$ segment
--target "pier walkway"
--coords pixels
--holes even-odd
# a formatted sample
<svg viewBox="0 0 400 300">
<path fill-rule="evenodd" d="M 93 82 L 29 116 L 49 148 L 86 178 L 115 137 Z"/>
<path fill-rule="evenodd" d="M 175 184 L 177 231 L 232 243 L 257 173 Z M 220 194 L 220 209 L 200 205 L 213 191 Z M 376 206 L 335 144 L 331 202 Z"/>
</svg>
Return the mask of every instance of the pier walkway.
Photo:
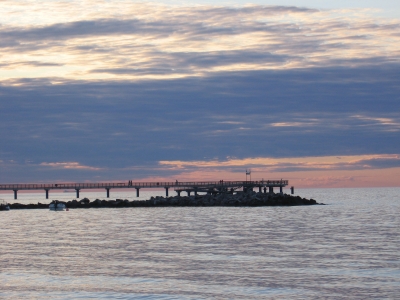
<svg viewBox="0 0 400 300">
<path fill-rule="evenodd" d="M 268 193 L 274 193 L 274 187 L 279 188 L 281 194 L 283 187 L 288 186 L 288 180 L 279 180 L 245 181 L 226 181 L 222 180 L 218 181 L 198 182 L 182 182 L 178 181 L 172 182 L 134 182 L 130 181 L 124 182 L 100 183 L 62 183 L 40 184 L 0 184 L 0 190 L 9 190 L 14 192 L 14 199 L 17 199 L 17 192 L 20 190 L 45 190 L 46 199 L 48 199 L 50 190 L 63 190 L 74 189 L 76 192 L 76 198 L 79 198 L 79 192 L 83 189 L 105 189 L 106 191 L 107 198 L 109 198 L 111 189 L 119 188 L 130 189 L 136 189 L 136 196 L 139 197 L 139 190 L 142 188 L 165 188 L 167 198 L 170 187 L 172 188 L 177 192 L 180 197 L 180 192 L 187 192 L 188 196 L 192 191 L 196 194 L 199 192 L 204 192 L 214 194 L 229 192 L 233 192 L 239 189 L 243 189 L 243 191 L 247 191 L 251 189 L 258 188 L 260 192 L 264 191 L 265 194 L 268 188 Z"/>
</svg>

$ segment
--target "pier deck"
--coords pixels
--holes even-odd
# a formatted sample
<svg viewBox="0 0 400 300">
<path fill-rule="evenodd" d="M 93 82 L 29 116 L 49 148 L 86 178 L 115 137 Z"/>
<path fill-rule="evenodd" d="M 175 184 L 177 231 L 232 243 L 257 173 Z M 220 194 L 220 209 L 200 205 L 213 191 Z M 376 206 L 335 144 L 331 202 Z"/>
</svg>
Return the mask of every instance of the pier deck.
<svg viewBox="0 0 400 300">
<path fill-rule="evenodd" d="M 49 191 L 52 190 L 57 190 L 74 189 L 76 192 L 76 198 L 79 198 L 79 192 L 83 189 L 105 189 L 107 194 L 107 198 L 109 197 L 111 189 L 119 188 L 130 189 L 136 189 L 136 194 L 139 198 L 139 190 L 142 188 L 165 188 L 167 197 L 170 188 L 174 188 L 178 195 L 183 191 L 187 192 L 189 196 L 191 192 L 205 192 L 216 193 L 236 190 L 242 188 L 244 191 L 258 187 L 260 192 L 261 192 L 263 188 L 265 193 L 267 188 L 270 193 L 273 192 L 274 187 L 280 188 L 280 192 L 282 193 L 282 188 L 288 185 L 288 180 L 284 180 L 279 180 L 246 181 L 226 181 L 222 180 L 218 181 L 194 182 L 182 182 L 178 181 L 172 182 L 134 182 L 130 181 L 124 182 L 100 183 L 62 183 L 40 184 L 0 184 L 0 190 L 9 190 L 14 192 L 14 199 L 17 199 L 17 192 L 20 190 L 44 190 L 46 194 L 46 199 L 48 199 Z"/>
</svg>

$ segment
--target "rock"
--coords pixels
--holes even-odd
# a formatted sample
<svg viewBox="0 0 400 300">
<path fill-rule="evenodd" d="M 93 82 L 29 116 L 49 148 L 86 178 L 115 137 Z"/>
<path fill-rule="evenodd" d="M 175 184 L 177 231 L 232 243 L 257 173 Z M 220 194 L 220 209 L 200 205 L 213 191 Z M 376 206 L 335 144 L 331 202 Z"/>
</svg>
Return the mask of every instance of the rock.
<svg viewBox="0 0 400 300">
<path fill-rule="evenodd" d="M 91 207 L 101 207 L 102 205 L 102 201 L 99 199 L 97 199 L 91 203 Z"/>
<path fill-rule="evenodd" d="M 84 204 L 89 204 L 90 202 L 91 201 L 87 198 L 84 198 L 80 200 L 79 203 Z"/>
</svg>

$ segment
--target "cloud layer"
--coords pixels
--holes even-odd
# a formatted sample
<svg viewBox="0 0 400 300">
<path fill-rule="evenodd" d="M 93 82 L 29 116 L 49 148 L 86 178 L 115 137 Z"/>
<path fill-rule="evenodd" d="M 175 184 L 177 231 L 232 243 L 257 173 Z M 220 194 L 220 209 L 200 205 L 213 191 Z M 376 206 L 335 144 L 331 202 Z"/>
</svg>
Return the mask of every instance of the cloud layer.
<svg viewBox="0 0 400 300">
<path fill-rule="evenodd" d="M 123 80 L 180 78 L 190 76 L 206 76 L 210 73 L 257 70 L 269 70 L 337 66 L 355 66 L 399 62 L 400 21 L 386 21 L 353 11 L 321 11 L 306 8 L 275 6 L 222 7 L 218 6 L 173 7 L 150 4 L 140 4 L 128 1 L 82 1 L 72 1 L 66 2 L 48 1 L 45 6 L 23 1 L 17 3 L 2 1 L 0 7 L 6 16 L 0 28 L 0 46 L 3 56 L 0 62 L 3 67 L 0 80 L 6 81 L 12 78 L 60 77 L 70 80 L 99 80 L 104 79 Z M 43 17 L 50 11 L 58 18 Z"/>
<path fill-rule="evenodd" d="M 0 48 L 0 181 L 7 182 L 42 180 L 107 180 L 125 178 L 149 178 L 175 176 L 202 177 L 201 173 L 233 175 L 248 167 L 291 177 L 292 172 L 335 172 L 390 169 L 398 166 L 400 119 L 399 108 L 400 94 L 400 20 L 378 19 L 363 11 L 320 11 L 310 8 L 256 5 L 240 7 L 214 6 L 165 6 L 124 1 L 45 1 L 46 4 L 23 0 L 19 1 L 1 1 Z M 329 159 L 336 156 L 350 157 L 354 160 L 331 165 L 313 163 L 315 157 Z M 272 164 L 253 164 L 256 158 L 272 159 Z M 346 178 L 350 176 L 337 173 L 323 178 Z M 227 166 L 225 162 L 242 162 L 234 166 Z M 310 161 L 300 162 L 306 156 Z M 205 170 L 209 163 L 216 164 Z"/>
<path fill-rule="evenodd" d="M 356 170 L 371 169 L 396 168 L 400 168 L 400 155 L 363 155 L 359 156 L 338 156 L 310 157 L 288 158 L 253 158 L 239 159 L 229 158 L 224 161 L 215 160 L 197 161 L 160 161 L 160 165 L 164 166 L 168 166 L 173 169 L 188 169 L 192 168 L 196 170 L 205 168 L 222 170 L 220 169 L 239 170 L 240 173 L 245 167 L 251 168 L 254 170 L 262 170 L 268 172 L 281 172 L 304 171 L 331 170 Z"/>
</svg>

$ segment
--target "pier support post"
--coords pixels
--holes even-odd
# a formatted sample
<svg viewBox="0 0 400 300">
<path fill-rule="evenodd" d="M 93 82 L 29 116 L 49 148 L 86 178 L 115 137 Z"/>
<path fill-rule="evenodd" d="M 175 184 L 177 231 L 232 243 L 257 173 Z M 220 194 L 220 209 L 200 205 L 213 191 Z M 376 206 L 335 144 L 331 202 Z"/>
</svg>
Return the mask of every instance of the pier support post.
<svg viewBox="0 0 400 300">
<path fill-rule="evenodd" d="M 180 196 L 181 191 L 176 191 L 178 195 L 179 198 Z"/>
<path fill-rule="evenodd" d="M 14 199 L 17 199 L 17 191 L 19 190 L 13 190 L 14 192 Z"/>
<path fill-rule="evenodd" d="M 262 191 L 262 187 L 260 185 L 259 187 L 259 193 L 263 192 Z"/>
<path fill-rule="evenodd" d="M 199 195 L 197 194 L 197 190 L 195 188 L 194 192 L 195 196 Z"/>
<path fill-rule="evenodd" d="M 283 188 L 284 187 L 280 186 L 280 194 L 283 194 Z"/>
<path fill-rule="evenodd" d="M 293 186 L 289 189 L 291 189 L 291 194 L 294 194 L 294 187 Z"/>
<path fill-rule="evenodd" d="M 168 197 L 168 192 L 169 188 L 167 187 L 165 187 L 166 193 L 166 197 Z"/>
<path fill-rule="evenodd" d="M 110 193 L 108 192 L 110 192 L 110 188 L 106 188 L 107 199 L 108 198 L 109 198 Z"/>
<path fill-rule="evenodd" d="M 79 193 L 80 189 L 75 189 L 76 191 L 76 198 L 79 198 Z"/>
<path fill-rule="evenodd" d="M 263 191 L 264 189 L 264 194 L 266 194 L 266 187 L 264 187 L 264 188 Z"/>
<path fill-rule="evenodd" d="M 272 194 L 274 193 L 273 188 L 274 187 L 269 187 L 269 193 L 273 193 Z"/>
<path fill-rule="evenodd" d="M 49 196 L 49 189 L 45 189 L 46 197 L 47 200 Z"/>
<path fill-rule="evenodd" d="M 187 196 L 190 196 L 190 191 L 188 189 L 187 193 Z"/>
<path fill-rule="evenodd" d="M 136 190 L 136 197 L 139 197 L 139 189 L 141 188 L 135 188 Z"/>
</svg>

